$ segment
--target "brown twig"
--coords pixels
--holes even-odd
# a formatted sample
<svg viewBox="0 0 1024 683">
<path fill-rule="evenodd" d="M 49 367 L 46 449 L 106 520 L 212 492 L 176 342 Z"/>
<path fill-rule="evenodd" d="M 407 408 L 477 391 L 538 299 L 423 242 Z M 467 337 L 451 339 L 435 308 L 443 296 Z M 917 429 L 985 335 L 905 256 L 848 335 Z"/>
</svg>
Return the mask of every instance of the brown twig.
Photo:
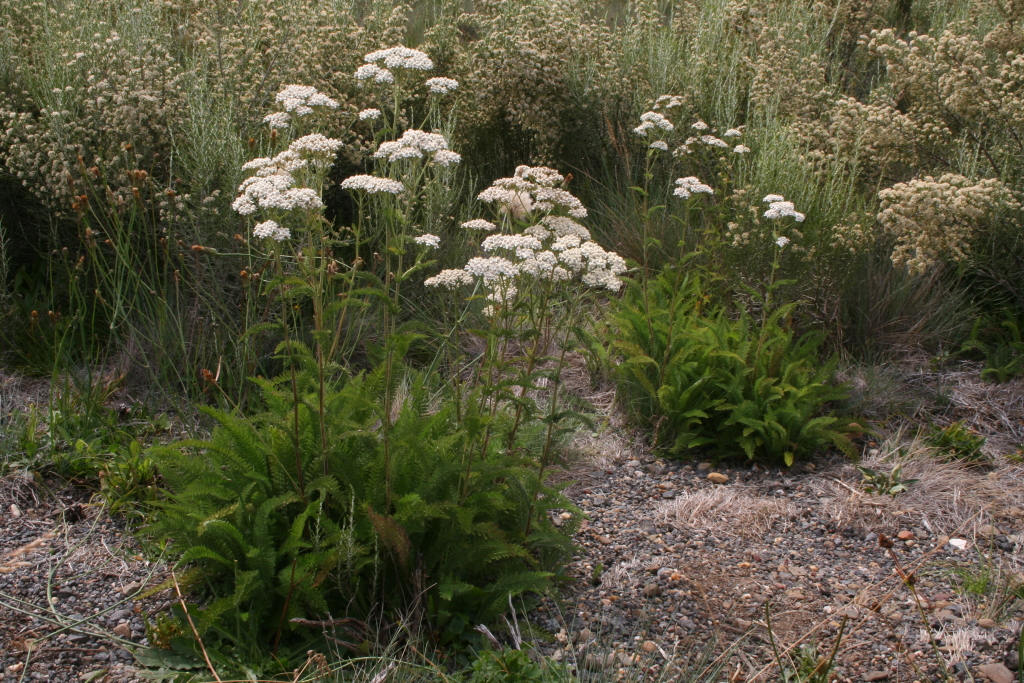
<svg viewBox="0 0 1024 683">
<path fill-rule="evenodd" d="M 183 609 L 187 620 L 198 643 L 210 672 L 218 683 L 223 683 L 212 664 L 202 640 L 189 613 L 174 572 L 172 570 L 171 576 L 174 587 L 180 603 Z"/>
</svg>

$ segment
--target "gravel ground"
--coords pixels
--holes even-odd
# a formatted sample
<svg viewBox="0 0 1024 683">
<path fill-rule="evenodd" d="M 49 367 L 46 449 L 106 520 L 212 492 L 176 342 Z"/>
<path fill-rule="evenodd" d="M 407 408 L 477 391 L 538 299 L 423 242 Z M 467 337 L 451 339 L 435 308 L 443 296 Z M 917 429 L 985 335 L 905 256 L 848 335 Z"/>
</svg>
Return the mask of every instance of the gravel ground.
<svg viewBox="0 0 1024 683">
<path fill-rule="evenodd" d="M 570 569 L 577 587 L 558 604 L 548 601 L 532 615 L 537 625 L 560 635 L 539 650 L 556 658 L 568 656 L 588 669 L 625 669 L 632 656 L 644 656 L 655 672 L 670 665 L 672 654 L 716 636 L 731 681 L 777 678 L 765 621 L 767 602 L 777 648 L 799 654 L 801 645 L 815 643 L 820 654 L 830 652 L 842 624 L 844 631 L 837 658 L 836 677 L 850 681 L 920 681 L 940 679 L 936 646 L 953 677 L 1009 683 L 1017 680 L 1016 642 L 1024 615 L 1022 602 L 999 593 L 1020 580 L 1021 510 L 1009 510 L 993 524 L 993 506 L 977 511 L 970 524 L 944 534 L 914 510 L 886 510 L 883 520 L 902 520 L 903 524 L 842 524 L 842 520 L 859 518 L 844 507 L 874 502 L 856 490 L 857 480 L 849 479 L 849 502 L 820 495 L 851 469 L 841 462 L 798 473 L 758 469 L 719 469 L 708 464 L 684 465 L 639 457 L 626 448 L 588 473 L 572 495 L 587 517 L 576 537 L 583 553 Z M 988 563 L 988 596 L 969 594 L 955 578 L 955 570 L 966 568 L 977 578 Z M 969 489 L 969 478 L 998 479 L 999 471 L 964 470 L 960 473 Z M 916 570 L 916 601 L 899 575 Z M 1008 465 L 1007 485 L 1017 486 L 1018 469 Z M 891 552 L 879 546 L 880 533 L 895 540 Z M 876 502 L 888 509 L 890 499 Z"/>
<path fill-rule="evenodd" d="M 124 521 L 110 518 L 99 505 L 89 503 L 82 491 L 68 490 L 43 498 L 35 496 L 36 487 L 9 477 L 0 486 L 2 531 L 0 547 L 0 660 L 5 682 L 33 680 L 116 682 L 138 681 L 131 651 L 135 645 L 146 645 L 144 616 L 165 608 L 168 590 L 143 599 L 143 594 L 163 580 L 160 566 L 144 560 L 136 542 L 124 529 Z"/>
</svg>

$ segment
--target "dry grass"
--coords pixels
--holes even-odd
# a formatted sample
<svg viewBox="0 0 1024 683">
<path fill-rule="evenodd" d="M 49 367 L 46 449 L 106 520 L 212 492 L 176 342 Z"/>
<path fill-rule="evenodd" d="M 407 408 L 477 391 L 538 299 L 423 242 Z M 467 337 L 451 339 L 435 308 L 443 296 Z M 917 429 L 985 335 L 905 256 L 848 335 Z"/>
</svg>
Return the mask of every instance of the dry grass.
<svg viewBox="0 0 1024 683">
<path fill-rule="evenodd" d="M 777 520 L 787 518 L 794 510 L 788 500 L 755 496 L 737 486 L 709 488 L 686 492 L 672 500 L 661 504 L 656 508 L 655 516 L 665 521 L 672 522 L 678 527 L 707 531 L 728 536 L 760 536 L 767 532 Z"/>
<path fill-rule="evenodd" d="M 861 475 L 851 463 L 808 482 L 819 497 L 826 498 L 826 510 L 839 526 L 851 525 L 890 530 L 902 525 L 920 525 L 938 534 L 975 534 L 979 526 L 1007 516 L 1024 505 L 1024 468 L 999 458 L 994 468 L 940 460 L 919 436 L 910 440 L 898 432 L 881 445 L 877 454 L 865 457 L 861 464 L 873 470 L 887 472 L 900 464 L 903 479 L 916 479 L 907 492 L 894 497 L 873 495 L 861 492 Z"/>
</svg>

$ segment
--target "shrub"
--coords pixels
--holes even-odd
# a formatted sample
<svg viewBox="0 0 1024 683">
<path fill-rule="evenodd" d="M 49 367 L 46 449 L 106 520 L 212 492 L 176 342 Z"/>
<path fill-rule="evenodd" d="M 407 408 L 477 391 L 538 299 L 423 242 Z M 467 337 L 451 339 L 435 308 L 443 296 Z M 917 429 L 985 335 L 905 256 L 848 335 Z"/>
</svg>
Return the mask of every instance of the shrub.
<svg viewBox="0 0 1024 683">
<path fill-rule="evenodd" d="M 511 649 L 504 649 L 500 651 L 482 651 L 472 665 L 470 674 L 466 679 L 466 683 L 557 683 L 576 680 L 567 669 L 565 665 L 547 658 L 539 663 L 533 661 L 525 651 Z"/>
<path fill-rule="evenodd" d="M 744 454 L 751 460 L 791 464 L 830 442 L 845 452 L 852 450 L 838 418 L 825 414 L 829 402 L 846 397 L 844 389 L 831 385 L 836 363 L 834 358 L 821 365 L 818 358 L 823 336 L 814 332 L 798 336 L 782 322 L 791 307 L 784 306 L 766 316 L 759 327 L 744 310 L 732 316 L 725 307 L 703 311 L 704 298 L 698 281 L 669 266 L 647 283 L 631 283 L 610 314 L 608 340 L 619 357 L 615 372 L 621 401 L 632 418 L 654 430 L 656 445 L 677 456 L 694 449 L 704 449 L 721 456 Z"/>
<path fill-rule="evenodd" d="M 945 428 L 933 427 L 928 435 L 926 440 L 929 446 L 938 449 L 942 456 L 952 460 L 977 461 L 982 461 L 987 458 L 981 451 L 987 440 L 966 427 L 962 420 L 951 424 Z"/>
<path fill-rule="evenodd" d="M 982 379 L 1002 383 L 1024 373 L 1024 339 L 1021 332 L 1021 325 L 1012 313 L 1007 311 L 1005 320 L 1000 325 L 1001 329 L 986 329 L 983 325 L 983 319 L 979 318 L 973 327 L 970 338 L 962 347 L 962 352 L 971 352 L 980 353 L 984 358 L 986 367 L 981 371 Z"/>
</svg>

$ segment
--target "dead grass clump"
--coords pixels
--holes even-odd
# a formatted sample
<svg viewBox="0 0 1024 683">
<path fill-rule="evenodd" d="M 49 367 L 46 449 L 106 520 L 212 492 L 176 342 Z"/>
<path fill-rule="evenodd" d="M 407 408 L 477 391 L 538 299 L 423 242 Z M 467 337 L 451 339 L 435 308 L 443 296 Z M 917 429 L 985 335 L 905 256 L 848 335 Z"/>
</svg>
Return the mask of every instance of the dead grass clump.
<svg viewBox="0 0 1024 683">
<path fill-rule="evenodd" d="M 714 487 L 685 493 L 668 502 L 662 503 L 656 510 L 655 515 L 680 527 L 696 529 L 729 536 L 755 536 L 765 534 L 776 520 L 788 517 L 794 510 L 788 500 L 754 496 L 739 487 Z"/>
<path fill-rule="evenodd" d="M 919 435 L 909 442 L 898 432 L 883 444 L 877 454 L 867 456 L 860 464 L 875 471 L 888 472 L 898 465 L 902 468 L 902 480 L 917 479 L 905 492 L 895 497 L 868 494 L 861 491 L 862 477 L 853 464 L 846 464 L 831 476 L 816 477 L 809 483 L 820 498 L 826 498 L 825 509 L 837 524 L 891 529 L 898 525 L 920 525 L 935 533 L 948 534 L 966 534 L 1024 504 L 1024 467 L 1002 461 L 992 470 L 965 463 L 937 459 L 934 448 L 928 447 Z"/>
</svg>

